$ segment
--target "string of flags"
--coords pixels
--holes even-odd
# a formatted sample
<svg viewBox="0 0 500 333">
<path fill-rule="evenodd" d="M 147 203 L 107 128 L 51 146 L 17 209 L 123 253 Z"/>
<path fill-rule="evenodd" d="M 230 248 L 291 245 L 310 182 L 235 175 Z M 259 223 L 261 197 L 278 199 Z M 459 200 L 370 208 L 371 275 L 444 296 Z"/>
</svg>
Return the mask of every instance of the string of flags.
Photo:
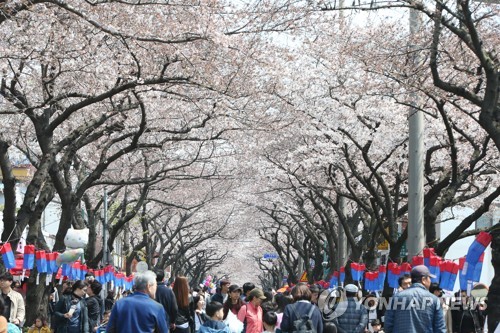
<svg viewBox="0 0 500 333">
<path fill-rule="evenodd" d="M 483 265 L 484 257 L 484 252 L 491 242 L 492 238 L 491 234 L 484 232 L 480 232 L 469 248 L 466 256 L 458 259 L 458 263 L 452 260 L 445 260 L 436 255 L 433 248 L 427 248 L 423 250 L 423 256 L 419 256 L 413 257 L 411 263 L 405 262 L 400 265 L 396 263 L 389 263 L 386 265 L 380 265 L 377 270 L 367 271 L 365 265 L 360 263 L 351 262 L 351 273 L 353 281 L 360 283 L 364 281 L 364 289 L 371 292 L 378 292 L 383 290 L 386 278 L 390 288 L 399 289 L 398 279 L 405 274 L 410 274 L 412 267 L 419 265 L 424 265 L 428 267 L 431 274 L 437 277 L 431 278 L 431 282 L 438 283 L 443 290 L 453 291 L 457 277 L 459 277 L 460 290 L 467 290 L 469 295 L 474 282 L 479 282 Z M 329 287 L 334 288 L 344 284 L 345 278 L 345 267 L 341 267 L 339 271 L 333 272 L 330 282 Z"/>
<path fill-rule="evenodd" d="M 1 246 L 0 250 L 5 268 L 10 270 L 14 274 L 21 274 L 22 280 L 35 266 L 38 272 L 35 283 L 39 284 L 41 274 L 46 274 L 46 285 L 51 282 L 55 273 L 55 278 L 61 282 L 66 278 L 70 280 L 84 280 L 86 274 L 90 272 L 94 274 L 97 281 L 103 284 L 110 282 L 116 287 L 126 290 L 132 290 L 133 282 L 133 276 L 129 276 L 117 271 L 110 265 L 98 270 L 91 269 L 79 260 L 72 263 L 66 263 L 58 264 L 58 258 L 61 254 L 57 252 L 47 252 L 43 250 L 36 250 L 34 245 L 25 245 L 22 258 L 22 265 L 17 265 L 15 256 L 10 243 L 6 242 Z"/>
<path fill-rule="evenodd" d="M 46 275 L 46 284 L 49 285 L 55 274 L 55 278 L 62 284 L 63 279 L 78 280 L 84 280 L 86 274 L 90 272 L 94 274 L 97 281 L 103 284 L 108 282 L 117 287 L 126 290 L 131 290 L 133 285 L 133 276 L 127 276 L 120 272 L 115 271 L 114 267 L 109 265 L 101 269 L 97 270 L 90 269 L 87 265 L 83 264 L 84 260 L 84 249 L 88 243 L 89 230 L 87 229 L 69 229 L 64 239 L 66 249 L 63 253 L 53 252 L 47 252 L 43 250 L 36 250 L 34 245 L 25 245 L 24 247 L 21 260 L 16 260 L 9 241 L 6 242 L 0 246 L 0 251 L 5 267 L 10 270 L 12 274 L 17 275 L 21 274 L 22 279 L 36 266 L 37 271 L 36 284 L 39 284 L 40 277 L 41 273 Z"/>
</svg>

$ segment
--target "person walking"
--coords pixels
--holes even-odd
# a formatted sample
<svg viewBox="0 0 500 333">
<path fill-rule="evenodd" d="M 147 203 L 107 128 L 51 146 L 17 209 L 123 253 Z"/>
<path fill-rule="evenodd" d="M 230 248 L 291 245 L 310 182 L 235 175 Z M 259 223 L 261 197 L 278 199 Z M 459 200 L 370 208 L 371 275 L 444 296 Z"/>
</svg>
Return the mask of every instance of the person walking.
<svg viewBox="0 0 500 333">
<path fill-rule="evenodd" d="M 189 333 L 194 332 L 195 328 L 194 315 L 194 307 L 192 298 L 190 297 L 188 279 L 183 276 L 177 276 L 174 282 L 173 291 L 175 296 L 178 310 L 174 326 L 174 333 Z"/>
<path fill-rule="evenodd" d="M 460 333 L 482 333 L 485 321 L 485 317 L 482 310 L 480 310 L 479 305 L 474 300 L 473 296 L 467 296 L 466 291 L 463 291 L 459 294 L 460 296 L 459 300 L 454 302 L 453 310 L 451 311 L 452 319 L 452 324 L 453 332 Z"/>
<path fill-rule="evenodd" d="M 105 332 L 114 333 L 127 333 L 131 332 L 138 333 L 150 333 L 154 331 L 160 333 L 168 333 L 168 328 L 166 324 L 166 317 L 164 307 L 154 300 L 157 287 L 156 274 L 150 270 L 145 272 L 137 273 L 134 278 L 134 284 L 135 292 L 129 296 L 118 300 L 113 306 L 107 327 Z"/>
<path fill-rule="evenodd" d="M 105 304 L 105 311 L 111 311 L 112 308 L 115 302 L 115 294 L 114 290 L 109 290 L 105 299 L 104 306 Z"/>
<path fill-rule="evenodd" d="M 277 313 L 277 320 L 276 329 L 280 329 L 281 331 L 281 324 L 283 316 L 284 311 L 287 305 L 291 304 L 293 300 L 290 296 L 286 296 L 282 293 L 278 293 L 275 297 L 275 301 L 277 306 L 276 315 Z"/>
<path fill-rule="evenodd" d="M 204 308 L 205 310 L 205 305 L 204 296 L 201 294 L 197 294 L 199 295 L 193 296 L 193 302 L 195 309 L 195 332 L 197 333 L 200 329 L 200 328 L 209 318 L 206 314 Z"/>
<path fill-rule="evenodd" d="M 0 275 L 0 281 L 1 297 L 4 302 L 5 308 L 4 312 L 0 314 L 7 318 L 8 322 L 20 327 L 25 319 L 25 306 L 23 296 L 18 292 L 12 289 L 11 287 L 13 280 L 13 276 L 9 272 L 5 272 Z"/>
<path fill-rule="evenodd" d="M 211 302 L 217 302 L 223 304 L 225 303 L 229 296 L 228 291 L 229 293 L 230 281 L 226 279 L 222 279 L 221 281 L 220 279 L 220 291 L 213 295 L 211 299 Z"/>
<path fill-rule="evenodd" d="M 280 327 L 282 332 L 286 332 L 290 333 L 295 330 L 294 323 L 295 322 L 307 316 L 312 322 L 312 328 L 317 333 L 323 333 L 323 323 L 321 314 L 319 308 L 311 302 L 312 293 L 306 283 L 300 283 L 293 287 L 291 293 L 294 303 L 287 305 L 285 309 Z"/>
<path fill-rule="evenodd" d="M 223 305 L 218 302 L 212 302 L 206 305 L 206 313 L 208 317 L 208 321 L 207 319 L 200 328 L 200 333 L 231 333 L 228 326 L 225 325 L 222 320 L 223 314 Z"/>
<path fill-rule="evenodd" d="M 363 333 L 368 323 L 368 311 L 357 299 L 359 288 L 353 284 L 349 284 L 345 286 L 346 297 L 347 299 L 347 306 L 345 312 L 341 315 L 333 320 L 334 323 L 337 327 L 338 333 Z"/>
<path fill-rule="evenodd" d="M 277 318 L 277 314 L 275 312 L 271 311 L 266 313 L 265 312 L 263 319 L 264 332 L 262 333 L 275 333 L 276 331 Z"/>
<path fill-rule="evenodd" d="M 311 303 L 315 305 L 318 305 L 318 298 L 322 291 L 322 289 L 320 285 L 314 284 L 309 287 L 311 292 Z"/>
<path fill-rule="evenodd" d="M 97 331 L 97 327 L 100 325 L 104 311 L 104 305 L 103 301 L 100 296 L 100 293 L 102 289 L 102 284 L 96 280 L 92 280 L 87 288 L 87 295 L 89 296 L 86 300 L 88 312 L 89 324 L 89 329 L 91 333 Z"/>
<path fill-rule="evenodd" d="M 167 327 L 170 327 L 176 320 L 178 310 L 177 303 L 174 293 L 171 288 L 169 288 L 165 281 L 165 274 L 163 269 L 155 269 L 156 279 L 158 285 L 155 298 L 157 302 L 163 306 L 165 310 L 167 321 Z"/>
<path fill-rule="evenodd" d="M 443 290 L 439 285 L 439 283 L 431 283 L 430 287 L 429 288 L 429 292 L 433 294 L 440 299 L 442 309 L 443 313 L 443 316 L 447 330 L 447 333 L 454 333 L 453 328 L 452 315 L 449 304 L 448 305 L 449 298 L 444 297 L 444 293 Z"/>
<path fill-rule="evenodd" d="M 384 331 L 387 333 L 397 333 L 401 332 L 410 333 L 447 333 L 439 298 L 428 291 L 431 284 L 431 278 L 435 278 L 425 265 L 417 265 L 411 271 L 412 285 L 407 289 L 400 292 L 393 298 L 389 308 L 386 312 L 385 317 Z"/>
<path fill-rule="evenodd" d="M 243 302 L 244 304 L 246 299 L 249 295 L 250 291 L 254 289 L 256 287 L 254 283 L 250 282 L 247 282 L 243 284 L 242 291 L 242 295 L 240 296 Z"/>
<path fill-rule="evenodd" d="M 89 325 L 87 304 L 85 300 L 85 297 L 87 289 L 87 285 L 85 281 L 79 280 L 72 284 L 71 293 L 64 293 L 55 306 L 55 316 L 56 320 L 55 331 L 58 333 L 89 333 Z"/>
<path fill-rule="evenodd" d="M 262 290 L 258 288 L 254 288 L 249 294 L 246 300 L 247 304 L 243 305 L 240 309 L 237 316 L 240 321 L 244 323 L 244 328 L 246 333 L 261 333 L 263 330 L 263 311 L 261 307 L 262 301 L 266 299 L 266 298 Z"/>
<path fill-rule="evenodd" d="M 412 282 L 411 275 L 409 274 L 404 274 L 398 278 L 398 283 L 399 287 L 397 291 L 398 292 L 400 292 L 407 289 L 411 286 Z"/>
<path fill-rule="evenodd" d="M 237 285 L 231 285 L 229 288 L 229 296 L 227 300 L 224 304 L 224 316 L 223 318 L 225 321 L 228 316 L 229 311 L 231 311 L 236 317 L 243 304 L 243 302 L 240 297 L 242 292 L 242 289 Z"/>
</svg>

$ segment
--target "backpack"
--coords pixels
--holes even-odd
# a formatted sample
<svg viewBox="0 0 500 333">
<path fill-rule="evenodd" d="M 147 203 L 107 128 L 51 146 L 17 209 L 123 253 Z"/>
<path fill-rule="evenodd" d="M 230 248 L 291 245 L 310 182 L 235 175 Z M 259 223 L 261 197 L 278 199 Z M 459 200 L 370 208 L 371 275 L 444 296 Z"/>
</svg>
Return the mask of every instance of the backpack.
<svg viewBox="0 0 500 333">
<path fill-rule="evenodd" d="M 317 333 L 313 323 L 311 319 L 314 311 L 315 306 L 311 304 L 310 312 L 306 315 L 301 317 L 297 312 L 296 309 L 296 304 L 293 305 L 291 305 L 291 307 L 294 313 L 296 318 L 297 319 L 293 321 L 293 329 L 291 333 Z"/>
</svg>

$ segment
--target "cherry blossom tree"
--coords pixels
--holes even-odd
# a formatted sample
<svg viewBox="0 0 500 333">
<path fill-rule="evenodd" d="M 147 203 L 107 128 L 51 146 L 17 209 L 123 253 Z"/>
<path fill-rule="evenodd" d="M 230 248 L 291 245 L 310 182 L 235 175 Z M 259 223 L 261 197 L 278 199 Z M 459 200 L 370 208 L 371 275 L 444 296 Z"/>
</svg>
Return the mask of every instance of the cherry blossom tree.
<svg viewBox="0 0 500 333">
<path fill-rule="evenodd" d="M 237 60 L 239 51 L 228 44 L 220 14 L 222 6 L 212 1 L 194 3 L 189 6 L 179 3 L 152 3 L 138 5 L 132 2 L 84 2 L 73 5 L 57 1 L 38 1 L 28 4 L 8 1 L 1 4 L 2 18 L 0 22 L 2 58 L 1 111 L 3 122 L 8 126 L 2 137 L 2 168 L 6 181 L 10 179 L 7 147 L 14 145 L 24 153 L 36 169 L 19 211 L 15 213 L 16 199 L 14 195 L 6 196 L 3 241 L 17 240 L 28 226 L 28 240 L 41 248 L 47 247 L 41 233 L 40 214 L 55 195 L 62 201 L 62 215 L 53 251 L 64 249 L 64 237 L 69 227 L 83 228 L 86 222 L 80 215 L 82 200 L 88 211 L 92 211 L 94 233 L 99 201 L 95 196 L 105 185 L 118 200 L 108 248 L 122 228 L 136 217 L 151 199 L 150 193 L 165 179 L 184 181 L 214 176 L 218 172 L 208 159 L 218 155 L 223 133 L 238 126 L 236 121 L 225 113 L 225 105 L 231 95 L 238 95 L 240 76 L 246 75 L 245 64 Z M 42 304 L 43 287 L 35 287 L 34 279 L 30 278 L 29 307 L 38 308 Z M 241 45 L 241 39 L 236 35 L 230 38 Z"/>
<path fill-rule="evenodd" d="M 407 64 L 408 56 L 401 49 L 406 49 L 408 34 L 402 33 L 398 21 L 383 26 L 384 36 L 379 33 L 381 26 L 371 29 L 356 27 L 340 32 L 344 36 L 348 36 L 348 41 L 343 44 L 328 31 L 333 24 L 328 27 L 316 24 L 314 28 L 316 35 L 309 35 L 302 40 L 313 40 L 310 55 L 312 59 L 300 62 L 310 68 L 316 63 L 315 76 L 307 77 L 311 82 L 307 90 L 295 89 L 299 84 L 291 84 L 273 92 L 297 111 L 305 114 L 313 120 L 310 130 L 318 130 L 320 134 L 310 135 L 304 130 L 308 125 L 293 127 L 303 140 L 312 144 L 304 144 L 291 155 L 283 154 L 282 161 L 292 170 L 304 170 L 308 175 L 306 182 L 323 190 L 330 180 L 342 196 L 357 200 L 356 204 L 381 227 L 375 229 L 391 241 L 393 258 L 399 257 L 399 249 L 407 235 L 397 236 L 394 222 L 405 220 L 407 192 L 406 138 L 400 134 L 405 127 L 406 106 L 410 105 L 412 94 L 417 94 L 419 98 L 418 107 L 428 114 L 428 121 L 431 125 L 426 158 L 426 199 L 425 216 L 428 243 L 442 253 L 457 239 L 464 236 L 463 231 L 479 216 L 486 211 L 491 203 L 498 195 L 498 185 L 495 176 L 497 153 L 492 147 L 492 140 L 489 133 L 484 131 L 469 118 L 471 114 L 464 113 L 465 104 L 436 90 L 426 63 L 414 68 Z M 461 203 L 474 206 L 478 209 L 461 224 L 452 235 L 438 244 L 435 235 L 435 224 L 440 213 L 446 208 Z M 304 84 L 304 71 L 297 70 L 297 76 L 287 81 Z M 327 162 L 321 173 L 313 172 L 320 156 Z M 339 50 L 344 49 L 340 59 L 351 59 L 351 63 L 339 62 Z M 288 148 L 290 136 L 279 142 Z M 318 182 L 316 175 L 325 174 L 329 177 Z M 330 158 L 324 153 L 324 149 L 335 152 Z M 422 31 L 421 38 L 426 36 L 427 31 Z M 379 45 L 387 45 L 384 50 Z M 390 225 L 389 232 L 384 231 Z"/>
<path fill-rule="evenodd" d="M 426 114 L 425 211 L 426 242 L 443 254 L 500 194 L 498 181 L 499 123 L 496 7 L 467 1 L 452 6 L 441 2 L 421 3 L 402 1 L 355 4 L 351 7 L 369 14 L 352 13 L 330 1 L 182 2 L 86 1 L 75 4 L 51 0 L 30 2 L 6 1 L 0 6 L 0 67 L 2 71 L 0 115 L 7 128 L 0 136 L 0 159 L 6 195 L 3 241 L 17 239 L 28 226 L 28 241 L 47 247 L 41 234 L 40 215 L 52 198 L 59 198 L 64 208 L 54 250 L 63 250 L 67 228 L 89 226 L 94 244 L 102 201 L 100 194 L 105 186 L 111 198 L 110 239 L 104 246 L 111 250 L 118 235 L 128 233 L 128 264 L 141 251 L 161 269 L 172 263 L 175 272 L 188 271 L 194 283 L 223 260 L 242 257 L 231 249 L 234 240 L 243 233 L 249 242 L 261 241 L 274 248 L 280 258 L 275 268 L 261 265 L 269 280 L 278 283 L 280 271 L 285 270 L 293 281 L 302 273 L 301 261 L 312 281 L 322 276 L 322 259 L 327 253 L 330 269 L 337 267 L 338 235 L 345 231 L 351 260 L 374 263 L 375 246 L 385 238 L 391 245 L 390 259 L 398 261 L 407 234 L 397 235 L 398 224 L 408 219 L 407 107 L 413 106 Z M 22 151 L 37 168 L 20 209 L 16 214 L 15 181 L 9 171 L 9 150 L 11 146 Z M 467 204 L 475 209 L 447 239 L 437 240 L 435 226 L 445 208 Z M 401 25 L 401 10 L 370 12 L 391 7 L 416 9 L 425 16 L 419 31 L 413 34 Z M 87 251 L 96 266 L 103 255 L 91 247 Z M 247 257 L 256 268 L 262 262 L 258 253 Z M 29 299 L 37 307 L 41 297 Z M 85 208 L 88 221 L 79 213 Z"/>
</svg>

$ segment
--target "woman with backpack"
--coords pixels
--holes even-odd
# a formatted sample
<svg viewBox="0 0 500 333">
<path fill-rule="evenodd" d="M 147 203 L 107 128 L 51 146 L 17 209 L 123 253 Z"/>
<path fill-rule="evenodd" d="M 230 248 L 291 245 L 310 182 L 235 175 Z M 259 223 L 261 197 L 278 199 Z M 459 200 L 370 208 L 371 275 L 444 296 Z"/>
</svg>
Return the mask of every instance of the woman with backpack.
<svg viewBox="0 0 500 333">
<path fill-rule="evenodd" d="M 193 300 L 190 296 L 189 289 L 188 279 L 183 276 L 177 276 L 174 282 L 173 291 L 175 296 L 178 308 L 177 316 L 175 322 L 173 333 L 191 333 L 195 332 L 195 322 L 194 318 L 195 314 Z"/>
<path fill-rule="evenodd" d="M 266 297 L 261 289 L 256 288 L 251 291 L 246 299 L 247 303 L 241 307 L 238 313 L 238 318 L 244 325 L 244 333 L 261 333 L 263 330 L 263 311 L 261 307 L 262 301 L 266 299 Z"/>
<path fill-rule="evenodd" d="M 317 306 L 311 304 L 311 292 L 306 283 L 299 283 L 292 289 L 291 293 L 294 303 L 286 305 L 281 324 L 281 329 L 283 333 L 300 332 L 319 333 L 323 333 L 323 323 L 321 314 Z"/>
</svg>

